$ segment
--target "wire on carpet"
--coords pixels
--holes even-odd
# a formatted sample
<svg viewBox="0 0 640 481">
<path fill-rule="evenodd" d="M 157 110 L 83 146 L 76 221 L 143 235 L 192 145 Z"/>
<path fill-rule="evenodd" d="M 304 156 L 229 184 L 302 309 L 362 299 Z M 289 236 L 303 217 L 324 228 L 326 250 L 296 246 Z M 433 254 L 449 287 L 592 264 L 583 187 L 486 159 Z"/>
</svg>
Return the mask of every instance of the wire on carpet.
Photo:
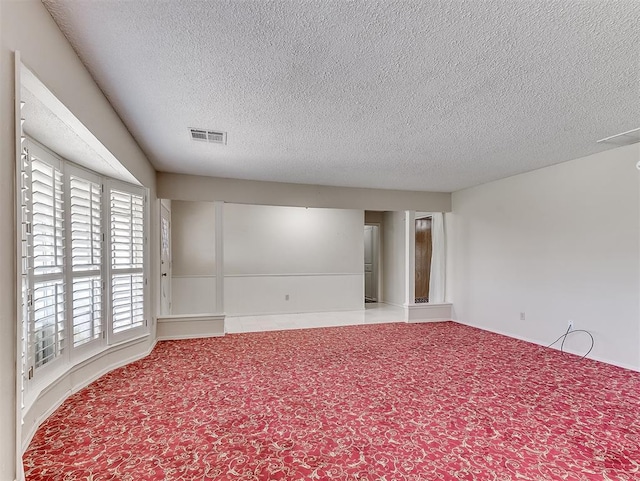
<svg viewBox="0 0 640 481">
<path fill-rule="evenodd" d="M 552 343 L 547 346 L 547 349 L 551 347 L 555 344 L 562 339 L 561 348 L 560 346 L 560 351 L 563 355 L 565 353 L 564 346 L 566 339 L 568 335 L 573 333 L 584 332 L 589 336 L 591 341 L 591 345 L 589 349 L 580 359 L 585 359 L 592 350 L 594 346 L 594 339 L 590 332 L 581 329 L 571 330 L 571 327 L 569 327 L 566 332 L 557 339 Z"/>
</svg>

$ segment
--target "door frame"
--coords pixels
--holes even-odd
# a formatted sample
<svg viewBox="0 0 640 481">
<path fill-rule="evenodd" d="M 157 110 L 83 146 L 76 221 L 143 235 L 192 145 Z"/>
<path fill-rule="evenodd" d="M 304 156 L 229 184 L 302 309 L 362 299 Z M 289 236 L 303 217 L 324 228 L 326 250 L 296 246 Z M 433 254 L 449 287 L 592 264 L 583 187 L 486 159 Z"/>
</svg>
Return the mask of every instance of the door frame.
<svg viewBox="0 0 640 481">
<path fill-rule="evenodd" d="M 372 253 L 373 257 L 372 268 L 372 282 L 375 287 L 375 295 L 373 299 L 376 303 L 380 302 L 382 289 L 381 283 L 382 279 L 381 272 L 382 259 L 381 238 L 381 223 L 377 222 L 364 222 L 365 227 L 369 226 L 374 227 L 372 234 Z M 363 265 L 363 273 L 364 271 L 364 263 Z"/>
<path fill-rule="evenodd" d="M 414 260 L 413 271 L 414 269 L 413 275 L 414 279 L 413 292 L 413 302 L 416 303 L 416 289 L 415 278 L 417 270 L 417 266 L 415 262 L 416 251 L 415 242 L 416 233 L 415 232 L 415 225 L 416 221 L 424 219 L 431 219 L 431 225 L 433 225 L 433 213 L 419 213 L 415 212 L 413 221 L 414 225 L 414 239 L 412 256 Z M 433 256 L 433 251 L 430 255 Z M 424 304 L 430 303 L 428 301 Z M 432 232 L 431 230 L 431 235 L 433 235 Z"/>
<path fill-rule="evenodd" d="M 159 285 L 160 289 L 159 296 L 159 309 L 162 316 L 172 315 L 172 291 L 171 287 L 172 281 L 172 276 L 171 229 L 171 210 L 161 202 L 160 205 L 160 254 L 159 258 L 160 264 L 160 276 Z M 163 266 L 162 225 L 163 220 L 165 217 L 166 212 L 169 225 L 169 245 L 168 266 Z M 168 308 L 169 312 L 163 312 L 163 277 L 166 277 L 166 282 L 165 286 L 168 290 L 168 298 L 169 304 Z"/>
</svg>

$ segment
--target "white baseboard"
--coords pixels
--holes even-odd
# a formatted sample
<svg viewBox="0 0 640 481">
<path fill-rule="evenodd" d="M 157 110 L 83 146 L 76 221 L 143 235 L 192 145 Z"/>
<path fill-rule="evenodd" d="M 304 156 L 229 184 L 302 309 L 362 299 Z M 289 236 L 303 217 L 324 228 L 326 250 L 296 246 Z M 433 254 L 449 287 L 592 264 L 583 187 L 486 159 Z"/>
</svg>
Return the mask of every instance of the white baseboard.
<svg viewBox="0 0 640 481">
<path fill-rule="evenodd" d="M 225 336 L 225 314 L 198 314 L 194 315 L 174 315 L 157 317 L 157 340 L 174 340 Z"/>
<path fill-rule="evenodd" d="M 430 322 L 435 322 L 448 321 L 452 319 L 452 304 L 448 303 L 435 304 L 423 303 L 411 304 L 403 306 L 405 310 L 405 321 L 409 323 Z"/>
<path fill-rule="evenodd" d="M 431 319 L 422 319 L 406 320 L 406 323 L 429 323 L 444 322 L 448 322 L 452 320 L 448 318 L 433 318 Z"/>
<path fill-rule="evenodd" d="M 381 303 L 397 307 L 404 308 L 405 306 L 405 304 L 392 302 L 391 301 L 383 300 L 378 302 Z"/>
</svg>

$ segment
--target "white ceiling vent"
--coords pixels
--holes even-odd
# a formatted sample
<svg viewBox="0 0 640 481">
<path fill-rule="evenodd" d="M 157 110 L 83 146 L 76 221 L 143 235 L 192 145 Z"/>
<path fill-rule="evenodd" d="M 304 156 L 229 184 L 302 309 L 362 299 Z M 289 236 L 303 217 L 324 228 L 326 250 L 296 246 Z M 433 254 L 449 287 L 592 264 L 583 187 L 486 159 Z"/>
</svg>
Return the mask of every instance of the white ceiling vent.
<svg viewBox="0 0 640 481">
<path fill-rule="evenodd" d="M 635 143 L 640 142 L 640 128 L 636 128 L 622 133 L 617 134 L 598 140 L 597 143 L 605 143 L 612 144 L 620 146 L 629 145 Z"/>
<path fill-rule="evenodd" d="M 227 133 L 220 131 L 214 131 L 210 130 L 193 128 L 189 128 L 189 130 L 192 140 L 199 141 L 221 144 L 226 145 L 227 141 Z"/>
</svg>

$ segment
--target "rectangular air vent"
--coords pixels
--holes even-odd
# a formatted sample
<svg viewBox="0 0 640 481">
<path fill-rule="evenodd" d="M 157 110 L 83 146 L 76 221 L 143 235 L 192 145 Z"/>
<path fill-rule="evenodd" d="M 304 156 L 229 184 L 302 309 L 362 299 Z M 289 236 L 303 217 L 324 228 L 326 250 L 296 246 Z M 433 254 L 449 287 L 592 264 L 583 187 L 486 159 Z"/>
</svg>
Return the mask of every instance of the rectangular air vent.
<svg viewBox="0 0 640 481">
<path fill-rule="evenodd" d="M 221 144 L 226 145 L 227 141 L 227 133 L 220 131 L 214 131 L 210 130 L 193 128 L 189 128 L 190 133 L 192 140 L 199 141 Z"/>
</svg>

